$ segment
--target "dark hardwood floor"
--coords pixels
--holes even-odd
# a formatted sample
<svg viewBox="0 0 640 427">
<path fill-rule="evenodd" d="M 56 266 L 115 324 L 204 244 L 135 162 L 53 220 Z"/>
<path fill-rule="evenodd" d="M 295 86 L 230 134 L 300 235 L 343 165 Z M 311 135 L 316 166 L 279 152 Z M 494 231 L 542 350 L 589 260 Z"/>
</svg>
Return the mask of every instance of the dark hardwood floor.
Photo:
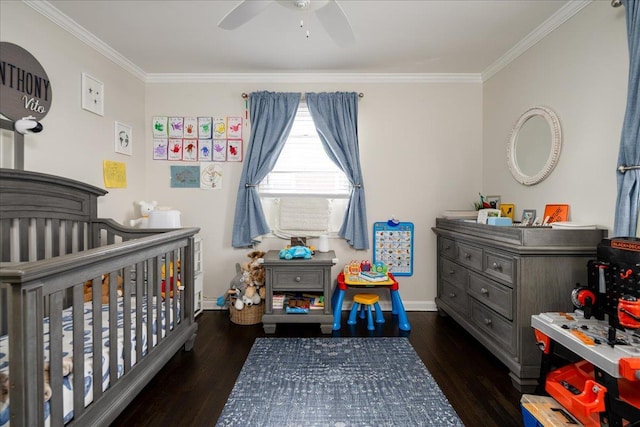
<svg viewBox="0 0 640 427">
<path fill-rule="evenodd" d="M 205 311 L 198 319 L 199 327 L 195 347 L 191 352 L 179 351 L 115 421 L 111 426 L 214 426 L 256 337 L 266 336 L 261 325 L 241 326 L 229 322 L 227 311 Z M 385 312 L 386 323 L 379 330 L 368 332 L 364 323 L 351 327 L 347 327 L 345 311 L 342 330 L 333 332 L 335 336 L 408 336 L 411 343 L 467 427 L 506 427 L 523 425 L 519 404 L 521 395 L 512 385 L 508 375 L 508 369 L 451 319 L 432 312 L 407 312 L 412 329 L 409 333 L 399 331 L 389 312 Z M 323 336 L 318 325 L 278 325 L 275 337 L 306 337 Z"/>
</svg>

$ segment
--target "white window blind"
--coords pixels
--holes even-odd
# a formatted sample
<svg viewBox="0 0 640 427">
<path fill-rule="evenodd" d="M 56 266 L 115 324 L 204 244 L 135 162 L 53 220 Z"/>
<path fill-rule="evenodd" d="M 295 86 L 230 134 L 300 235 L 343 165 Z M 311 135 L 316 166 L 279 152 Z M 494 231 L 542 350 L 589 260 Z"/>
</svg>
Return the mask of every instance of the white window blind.
<svg viewBox="0 0 640 427">
<path fill-rule="evenodd" d="M 258 187 L 260 194 L 264 196 L 308 196 L 334 198 L 348 197 L 350 190 L 350 185 L 345 175 L 328 157 L 316 131 L 306 103 L 302 101 L 299 106 L 291 132 L 273 170 L 268 174 Z"/>
</svg>

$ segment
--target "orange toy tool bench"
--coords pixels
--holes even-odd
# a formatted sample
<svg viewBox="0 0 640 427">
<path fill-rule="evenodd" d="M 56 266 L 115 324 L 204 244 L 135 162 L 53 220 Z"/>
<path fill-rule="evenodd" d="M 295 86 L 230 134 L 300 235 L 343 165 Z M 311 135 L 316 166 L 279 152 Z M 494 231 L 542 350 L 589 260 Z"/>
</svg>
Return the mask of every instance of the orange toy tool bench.
<svg viewBox="0 0 640 427">
<path fill-rule="evenodd" d="M 406 314 L 399 292 L 399 285 L 392 273 L 388 273 L 388 281 L 372 282 L 358 279 L 356 276 L 345 276 L 343 272 L 338 275 L 336 288 L 332 298 L 332 305 L 334 312 L 334 321 L 333 330 L 339 330 L 341 327 L 341 314 L 345 293 L 348 287 L 359 288 L 369 288 L 384 287 L 389 288 L 392 305 L 392 314 L 398 316 L 398 326 L 400 330 L 406 331 L 410 331 L 411 327 Z"/>
<path fill-rule="evenodd" d="M 542 313 L 531 317 L 531 325 L 534 329 L 538 345 L 543 352 L 540 381 L 546 391 L 560 403 L 574 416 L 587 427 L 605 426 L 616 427 L 635 426 L 640 419 L 640 347 L 637 343 L 608 345 L 607 341 L 608 323 L 591 318 L 587 319 L 574 314 L 560 313 Z M 550 371 L 554 345 L 562 346 L 582 359 L 578 362 Z M 633 339 L 618 330 L 617 335 L 629 341 Z"/>
</svg>

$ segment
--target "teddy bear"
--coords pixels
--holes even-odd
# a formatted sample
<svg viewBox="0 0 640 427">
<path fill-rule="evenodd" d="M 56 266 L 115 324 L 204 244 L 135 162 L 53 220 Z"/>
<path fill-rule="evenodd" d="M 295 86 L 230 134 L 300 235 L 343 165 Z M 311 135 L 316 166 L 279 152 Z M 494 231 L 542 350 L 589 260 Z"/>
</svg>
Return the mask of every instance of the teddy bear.
<svg viewBox="0 0 640 427">
<path fill-rule="evenodd" d="M 110 274 L 106 274 L 102 276 L 101 298 L 102 304 L 107 304 L 109 301 L 109 294 Z M 93 297 L 93 280 L 87 280 L 84 285 L 84 301 L 88 302 L 92 301 Z M 123 279 L 119 274 L 117 277 L 117 293 L 118 297 L 123 296 Z"/>
<path fill-rule="evenodd" d="M 5 411 L 5 406 L 8 404 L 10 396 L 10 380 L 9 375 L 5 372 L 0 372 L 0 412 Z M 50 386 L 50 370 L 49 363 L 45 363 L 44 370 L 44 400 L 45 402 L 49 401 L 52 395 L 52 390 Z M 62 357 L 62 373 L 65 377 L 71 373 L 73 369 L 73 359 L 69 356 Z"/>
<path fill-rule="evenodd" d="M 265 252 L 256 250 L 248 254 L 249 261 L 239 264 L 239 274 L 238 279 L 233 282 L 228 292 L 230 296 L 236 300 L 233 302 L 235 309 L 240 310 L 247 306 L 258 304 L 266 297 L 266 289 L 264 288 L 265 274 L 265 270 L 262 261 Z"/>
<path fill-rule="evenodd" d="M 144 228 L 148 228 L 148 221 L 149 213 L 154 210 L 157 206 L 157 201 L 145 202 L 147 201 L 140 201 L 136 203 L 140 208 L 141 217 L 139 218 L 130 220 L 130 226 L 133 227 Z"/>
</svg>

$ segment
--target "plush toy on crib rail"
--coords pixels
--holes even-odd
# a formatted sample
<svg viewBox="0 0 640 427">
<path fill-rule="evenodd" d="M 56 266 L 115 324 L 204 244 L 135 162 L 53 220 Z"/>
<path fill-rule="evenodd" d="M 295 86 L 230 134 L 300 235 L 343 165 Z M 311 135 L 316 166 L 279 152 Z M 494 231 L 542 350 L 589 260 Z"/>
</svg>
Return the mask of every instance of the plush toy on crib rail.
<svg viewBox="0 0 640 427">
<path fill-rule="evenodd" d="M 149 214 L 152 211 L 157 207 L 157 201 L 145 202 L 147 201 L 140 201 L 136 204 L 140 206 L 141 217 L 136 219 L 130 220 L 130 226 L 140 228 L 148 228 Z"/>
</svg>

